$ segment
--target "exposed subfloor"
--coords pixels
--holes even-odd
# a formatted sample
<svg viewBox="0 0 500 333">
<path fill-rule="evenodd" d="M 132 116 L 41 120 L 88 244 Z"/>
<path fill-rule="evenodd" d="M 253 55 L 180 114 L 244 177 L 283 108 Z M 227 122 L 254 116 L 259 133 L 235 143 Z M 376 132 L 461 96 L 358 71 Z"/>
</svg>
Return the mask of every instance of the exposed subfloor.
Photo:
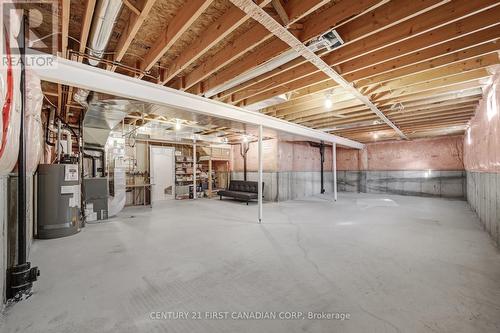
<svg viewBox="0 0 500 333">
<path fill-rule="evenodd" d="M 1 332 L 340 332 L 500 332 L 500 254 L 465 201 L 430 198 L 340 193 L 340 200 L 335 204 L 326 196 L 264 205 L 264 224 L 256 224 L 257 207 L 229 200 L 171 201 L 154 208 L 129 208 L 110 222 L 88 226 L 79 234 L 62 239 L 35 241 L 31 261 L 40 267 L 41 275 L 32 298 L 7 308 Z M 230 317 L 264 311 L 288 316 L 290 311 L 350 313 L 350 320 L 235 320 Z M 200 312 L 203 319 L 207 311 L 229 311 L 229 320 L 151 319 L 151 312 L 162 312 L 165 319 L 169 312 Z"/>
</svg>

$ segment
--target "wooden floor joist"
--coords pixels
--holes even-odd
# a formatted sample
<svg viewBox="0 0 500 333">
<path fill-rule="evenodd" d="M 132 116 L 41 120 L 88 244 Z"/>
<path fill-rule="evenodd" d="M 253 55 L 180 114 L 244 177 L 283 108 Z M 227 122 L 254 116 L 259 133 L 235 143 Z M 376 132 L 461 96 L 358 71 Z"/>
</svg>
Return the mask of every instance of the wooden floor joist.
<svg viewBox="0 0 500 333">
<path fill-rule="evenodd" d="M 482 88 L 499 65 L 500 37 L 500 3 L 496 0 L 335 0 L 274 0 L 240 1 L 256 8 L 273 22 L 273 32 L 229 1 L 211 0 L 138 0 L 126 1 L 114 25 L 101 67 L 155 83 L 242 107 L 262 107 L 261 112 L 274 117 L 317 129 L 335 129 L 333 133 L 366 142 L 378 137 L 384 139 L 396 139 L 404 133 L 409 138 L 438 135 L 449 133 L 460 134 L 482 96 Z M 86 63 L 84 53 L 88 52 L 88 41 L 97 0 L 85 0 L 80 3 L 62 0 L 59 14 L 60 40 L 57 50 L 60 55 Z M 80 111 L 72 102 L 74 87 L 62 85 L 45 85 L 44 92 L 70 122 L 77 119 Z M 324 47 L 312 54 L 305 46 L 333 30 L 343 43 L 332 48 Z M 303 54 L 286 62 L 272 65 L 293 49 L 300 49 Z M 285 34 L 293 40 L 292 45 L 273 33 Z M 332 98 L 332 107 L 325 108 L 325 96 Z M 51 33 L 41 26 L 40 34 Z"/>
</svg>

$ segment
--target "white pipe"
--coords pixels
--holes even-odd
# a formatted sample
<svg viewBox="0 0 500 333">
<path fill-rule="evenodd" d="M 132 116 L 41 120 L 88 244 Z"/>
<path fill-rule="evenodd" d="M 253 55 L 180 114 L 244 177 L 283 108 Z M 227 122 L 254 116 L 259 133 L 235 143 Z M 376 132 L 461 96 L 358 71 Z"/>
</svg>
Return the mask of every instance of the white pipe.
<svg viewBox="0 0 500 333">
<path fill-rule="evenodd" d="M 64 135 L 66 138 L 66 150 L 69 155 L 73 154 L 72 153 L 72 132 L 69 130 L 60 128 L 61 122 L 60 124 L 60 120 L 58 123 L 58 127 L 56 129 L 51 123 L 48 128 L 51 132 L 56 133 L 57 137 L 57 146 L 56 154 L 60 159 L 60 147 L 61 135 Z"/>
<path fill-rule="evenodd" d="M 197 199 L 197 188 L 196 171 L 197 167 L 196 154 L 196 140 L 193 140 L 193 199 Z"/>
<path fill-rule="evenodd" d="M 337 172 L 336 153 L 336 143 L 333 143 L 332 150 L 332 159 L 333 179 L 333 187 L 334 201 L 337 201 Z"/>
<path fill-rule="evenodd" d="M 263 213 L 263 185 L 262 187 L 263 179 L 263 126 L 259 124 L 258 152 L 258 217 L 259 223 L 262 223 Z"/>
<path fill-rule="evenodd" d="M 60 147 L 61 135 L 61 122 L 62 121 L 58 120 L 58 125 L 56 133 L 57 133 L 56 148 L 57 163 L 60 163 L 60 159 L 61 151 Z"/>
</svg>

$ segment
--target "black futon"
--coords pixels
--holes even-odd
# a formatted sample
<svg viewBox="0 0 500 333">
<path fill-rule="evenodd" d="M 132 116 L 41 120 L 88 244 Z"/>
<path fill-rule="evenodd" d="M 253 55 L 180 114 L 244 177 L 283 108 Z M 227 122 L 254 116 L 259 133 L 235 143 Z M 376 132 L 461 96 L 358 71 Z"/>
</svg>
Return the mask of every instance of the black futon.
<svg viewBox="0 0 500 333">
<path fill-rule="evenodd" d="M 229 197 L 240 200 L 246 201 L 247 205 L 250 200 L 254 199 L 258 199 L 258 182 L 250 181 L 240 181 L 232 180 L 230 182 L 229 189 L 225 190 L 218 191 L 218 195 L 220 196 L 220 200 L 222 200 L 222 197 Z M 264 183 L 262 183 L 262 191 L 264 188 Z"/>
</svg>

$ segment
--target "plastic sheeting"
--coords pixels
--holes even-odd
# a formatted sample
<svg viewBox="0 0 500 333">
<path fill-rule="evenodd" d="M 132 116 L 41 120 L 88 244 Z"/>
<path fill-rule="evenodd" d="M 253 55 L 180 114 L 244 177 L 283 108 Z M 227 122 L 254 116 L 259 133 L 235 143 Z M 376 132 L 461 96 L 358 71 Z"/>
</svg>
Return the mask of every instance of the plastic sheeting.
<svg viewBox="0 0 500 333">
<path fill-rule="evenodd" d="M 41 112 L 43 101 L 43 94 L 40 80 L 36 74 L 31 70 L 27 68 L 26 73 L 26 85 L 27 99 L 25 119 L 25 128 L 27 135 L 26 150 L 26 169 L 28 173 L 32 173 L 36 170 L 43 153 L 43 130 L 41 118 Z"/>
<path fill-rule="evenodd" d="M 495 73 L 491 81 L 483 90 L 483 97 L 480 101 L 475 114 L 469 123 L 470 127 L 467 130 L 464 137 L 464 159 L 465 169 L 469 171 L 484 172 L 493 172 L 500 173 L 500 68 L 497 68 Z"/>
<path fill-rule="evenodd" d="M 113 171 L 114 196 L 108 196 L 108 217 L 114 216 L 120 212 L 124 208 L 126 200 L 126 181 L 125 170 L 122 168 L 115 168 Z"/>
<path fill-rule="evenodd" d="M 19 134 L 21 110 L 21 102 L 20 79 L 21 72 L 19 66 L 12 66 L 13 82 L 13 97 L 11 103 L 11 107 L 5 110 L 1 110 L 10 113 L 6 118 L 3 113 L 1 118 L 8 119 L 8 124 L 2 124 L 2 128 L 5 128 L 6 133 L 2 132 L 2 136 L 6 139 L 2 143 L 2 149 L 0 157 L 0 176 L 5 175 L 11 172 L 17 162 L 19 143 Z M 1 54 L 3 55 L 10 54 L 10 50 L 7 49 L 7 42 L 4 35 L 5 30 L 0 26 L 1 31 L 0 34 Z M 16 40 L 12 38 L 10 48 L 13 49 L 17 49 L 18 45 Z M 4 68 L 1 73 L 4 82 L 8 83 L 7 77 L 3 75 L 7 73 L 7 68 Z M 12 54 L 12 63 L 19 63 L 15 58 L 18 55 Z M 9 86 L 5 85 L 5 89 L 7 90 Z"/>
</svg>

